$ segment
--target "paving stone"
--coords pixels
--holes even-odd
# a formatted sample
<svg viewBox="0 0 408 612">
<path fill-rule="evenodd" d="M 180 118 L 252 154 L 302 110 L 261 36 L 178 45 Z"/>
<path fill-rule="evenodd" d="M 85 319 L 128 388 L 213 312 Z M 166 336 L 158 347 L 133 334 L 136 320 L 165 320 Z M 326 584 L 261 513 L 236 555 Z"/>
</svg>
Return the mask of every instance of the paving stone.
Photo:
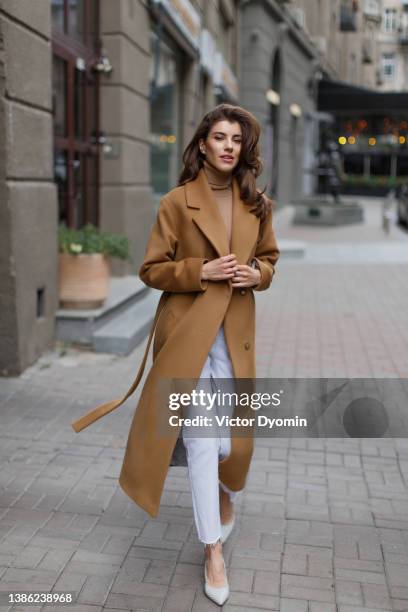
<svg viewBox="0 0 408 612">
<path fill-rule="evenodd" d="M 368 607 L 362 606 L 358 606 L 340 605 L 339 610 L 339 612 L 379 612 L 379 608 Z M 392 612 L 392 608 L 381 608 L 381 612 Z"/>
<path fill-rule="evenodd" d="M 153 597 L 131 594 L 123 594 L 110 592 L 105 603 L 104 608 L 108 608 L 128 610 L 137 610 L 153 612 L 160 612 L 162 607 L 162 597 Z"/>
<path fill-rule="evenodd" d="M 300 599 L 304 599 L 323 602 L 334 602 L 335 600 L 334 586 L 330 579 L 282 574 L 281 579 L 281 591 L 283 597 L 292 597 Z"/>
<path fill-rule="evenodd" d="M 387 586 L 378 585 L 370 584 L 362 584 L 363 595 L 364 599 L 365 605 L 369 607 L 384 609 L 392 609 L 392 604 L 389 595 Z"/>
<path fill-rule="evenodd" d="M 315 602 L 311 601 L 310 603 L 309 601 L 309 612 L 337 612 L 337 608 L 335 604 L 331 604 L 319 602 Z"/>
<path fill-rule="evenodd" d="M 385 584 L 385 579 L 384 575 L 376 572 L 366 571 L 351 569 L 339 568 L 335 568 L 335 573 L 336 579 L 359 582 L 364 583 L 381 585 Z"/>
<path fill-rule="evenodd" d="M 186 588 L 170 587 L 164 600 L 163 612 L 189 612 L 191 611 L 195 596 L 195 589 L 191 588 Z"/>
<path fill-rule="evenodd" d="M 229 564 L 229 568 L 260 570 L 279 572 L 280 568 L 280 555 L 271 555 L 272 558 L 267 558 L 267 555 L 261 555 L 255 552 L 253 557 L 249 554 L 244 555 L 240 549 L 236 551 L 232 551 L 231 559 Z"/>
<path fill-rule="evenodd" d="M 175 561 L 167 560 L 156 559 L 151 561 L 149 566 L 143 579 L 144 582 L 149 582 L 157 584 L 164 584 L 168 585 L 171 579 L 176 565 Z"/>
<path fill-rule="evenodd" d="M 279 596 L 268 595 L 256 593 L 230 592 L 230 597 L 228 601 L 229 605 L 237 605 L 245 608 L 249 610 L 253 607 L 256 611 L 259 608 L 274 611 L 279 611 Z"/>
<path fill-rule="evenodd" d="M 110 591 L 113 581 L 113 577 L 89 576 L 86 580 L 80 593 L 77 602 L 81 604 L 96 604 L 103 605 Z"/>
<path fill-rule="evenodd" d="M 282 598 L 280 601 L 280 612 L 308 612 L 308 600 L 290 599 Z"/>
<path fill-rule="evenodd" d="M 294 574 L 307 575 L 307 554 L 301 555 L 295 553 L 286 553 L 283 555 L 282 566 L 282 572 L 288 574 Z"/>
<path fill-rule="evenodd" d="M 341 568 L 351 570 L 356 570 L 376 572 L 383 573 L 384 569 L 383 563 L 378 561 L 367 561 L 363 559 L 352 559 L 337 557 L 333 558 L 335 568 Z"/>
<path fill-rule="evenodd" d="M 228 568 L 227 571 L 230 588 L 235 591 L 239 591 L 251 593 L 253 589 L 255 572 L 253 570 L 245 569 Z"/>
<path fill-rule="evenodd" d="M 3 379 L 0 397 L 0 588 L 58 589 L 78 592 L 83 601 L 69 608 L 74 612 L 108 612 L 114 610 L 206 611 L 215 609 L 203 592 L 203 545 L 197 540 L 187 468 L 170 467 L 158 519 L 153 519 L 124 494 L 117 482 L 135 402 L 115 414 L 114 420 L 102 420 L 78 436 L 68 426 L 87 406 L 103 402 L 117 380 L 131 379 L 145 349 L 143 344 L 125 358 L 73 350 L 62 359 L 56 351 L 48 353 L 49 369 L 35 363 L 20 377 Z M 238 524 L 224 551 L 232 592 L 225 609 L 234 612 L 269 609 L 284 612 L 330 612 L 353 612 L 392 609 L 407 612 L 408 522 L 408 439 L 258 438 L 246 488 L 236 506 Z M 378 200 L 365 200 L 368 221 L 356 228 L 295 228 L 286 209 L 275 216 L 278 235 L 289 240 L 301 232 L 308 235 L 307 253 L 302 260 L 280 262 L 272 293 L 257 293 L 257 377 L 328 377 L 407 378 L 408 338 L 405 313 L 406 257 L 406 235 L 395 228 L 385 240 L 377 226 Z M 72 388 L 84 389 L 79 402 L 72 399 Z M 299 300 L 294 301 L 292 287 L 296 286 Z"/>
<path fill-rule="evenodd" d="M 256 570 L 255 574 L 253 586 L 253 592 L 258 593 L 272 595 L 278 595 L 280 590 L 280 574 L 276 572 L 269 572 Z"/>
<path fill-rule="evenodd" d="M 407 612 L 408 608 L 406 600 L 393 599 L 392 597 L 391 602 L 391 609 L 394 611 L 403 612 Z"/>
<path fill-rule="evenodd" d="M 397 586 L 406 587 L 408 580 L 408 575 L 407 566 L 403 564 L 391 563 L 387 563 L 387 572 L 390 585 L 399 587 Z"/>
</svg>

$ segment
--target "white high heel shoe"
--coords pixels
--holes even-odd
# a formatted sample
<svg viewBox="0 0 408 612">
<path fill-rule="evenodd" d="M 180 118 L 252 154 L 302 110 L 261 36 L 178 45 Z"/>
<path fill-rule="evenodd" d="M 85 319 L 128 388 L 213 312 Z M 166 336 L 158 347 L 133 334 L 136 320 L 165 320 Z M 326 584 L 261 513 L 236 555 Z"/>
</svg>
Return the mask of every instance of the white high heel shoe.
<svg viewBox="0 0 408 612">
<path fill-rule="evenodd" d="M 205 578 L 204 591 L 207 597 L 219 605 L 223 605 L 228 598 L 230 593 L 229 590 L 229 585 L 228 580 L 226 575 L 226 584 L 227 585 L 220 587 L 213 587 L 208 583 L 208 579 L 206 567 L 206 558 L 204 564 L 204 570 Z M 225 562 L 223 558 L 224 570 L 226 574 Z"/>
<path fill-rule="evenodd" d="M 221 542 L 224 543 L 226 542 L 234 527 L 235 523 L 235 514 L 231 522 L 225 525 L 221 524 Z"/>
</svg>

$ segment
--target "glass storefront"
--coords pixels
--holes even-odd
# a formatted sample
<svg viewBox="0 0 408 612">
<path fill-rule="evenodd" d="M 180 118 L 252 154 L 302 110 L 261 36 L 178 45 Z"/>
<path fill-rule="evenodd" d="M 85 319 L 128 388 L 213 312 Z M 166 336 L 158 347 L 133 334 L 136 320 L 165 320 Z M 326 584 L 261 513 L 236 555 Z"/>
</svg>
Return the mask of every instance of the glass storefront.
<svg viewBox="0 0 408 612">
<path fill-rule="evenodd" d="M 176 186 L 178 177 L 181 170 L 181 119 L 180 115 L 181 107 L 181 86 L 182 54 L 170 41 L 163 37 L 159 40 L 155 32 L 151 30 L 151 38 L 150 93 L 150 116 L 151 146 L 150 150 L 151 180 L 153 192 L 158 198 Z"/>
<path fill-rule="evenodd" d="M 337 117 L 334 125 L 333 140 L 338 143 L 343 162 L 343 185 L 348 186 L 361 186 L 365 187 L 391 189 L 407 182 L 408 152 L 408 115 L 404 113 L 385 112 L 362 116 L 354 115 Z"/>
</svg>

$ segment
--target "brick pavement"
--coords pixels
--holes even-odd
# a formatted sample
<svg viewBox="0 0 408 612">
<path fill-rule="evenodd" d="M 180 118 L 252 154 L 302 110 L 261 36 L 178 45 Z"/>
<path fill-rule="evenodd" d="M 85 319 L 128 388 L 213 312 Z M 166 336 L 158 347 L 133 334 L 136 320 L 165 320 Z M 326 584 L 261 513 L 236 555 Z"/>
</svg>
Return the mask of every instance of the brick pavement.
<svg viewBox="0 0 408 612">
<path fill-rule="evenodd" d="M 203 612 L 218 609 L 202 594 L 203 552 L 195 531 L 186 468 L 170 467 L 159 517 L 154 521 L 123 494 L 117 483 L 128 428 L 140 390 L 118 410 L 76 435 L 68 424 L 98 402 L 121 395 L 133 379 L 145 344 L 125 358 L 91 353 L 59 345 L 18 378 L 0 379 L 0 590 L 69 590 L 77 592 L 77 603 L 67 609 L 84 612 L 146 610 Z M 232 592 L 225 611 L 274 610 L 284 612 L 369 612 L 408 611 L 408 439 L 280 439 L 258 438 L 246 489 L 237 502 L 237 525 L 224 550 Z M 291 228 L 289 207 L 275 215 L 278 238 L 306 240 L 308 248 L 304 260 L 281 259 L 271 292 L 257 294 L 257 365 L 259 377 L 408 377 L 408 301 L 406 264 L 408 235 L 396 228 L 386 237 L 379 230 L 379 202 L 364 200 L 368 213 L 364 226 L 344 228 Z"/>
</svg>

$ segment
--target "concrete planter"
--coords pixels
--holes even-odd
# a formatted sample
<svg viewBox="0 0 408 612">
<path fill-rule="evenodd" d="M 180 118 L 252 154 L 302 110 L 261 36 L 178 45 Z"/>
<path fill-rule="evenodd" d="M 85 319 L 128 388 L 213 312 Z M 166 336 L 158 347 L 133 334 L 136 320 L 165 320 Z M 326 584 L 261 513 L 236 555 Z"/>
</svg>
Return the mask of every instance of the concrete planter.
<svg viewBox="0 0 408 612">
<path fill-rule="evenodd" d="M 302 201 L 294 202 L 295 206 L 295 214 L 293 220 L 293 224 L 323 226 L 338 226 L 364 222 L 364 208 L 356 201 L 349 201 L 336 203 L 315 198 L 306 198 Z"/>
<path fill-rule="evenodd" d="M 108 296 L 109 290 L 109 286 L 110 272 L 108 259 L 100 253 L 71 255 L 66 253 L 59 253 L 59 295 L 60 307 L 66 309 L 93 309 L 102 306 Z"/>
</svg>

